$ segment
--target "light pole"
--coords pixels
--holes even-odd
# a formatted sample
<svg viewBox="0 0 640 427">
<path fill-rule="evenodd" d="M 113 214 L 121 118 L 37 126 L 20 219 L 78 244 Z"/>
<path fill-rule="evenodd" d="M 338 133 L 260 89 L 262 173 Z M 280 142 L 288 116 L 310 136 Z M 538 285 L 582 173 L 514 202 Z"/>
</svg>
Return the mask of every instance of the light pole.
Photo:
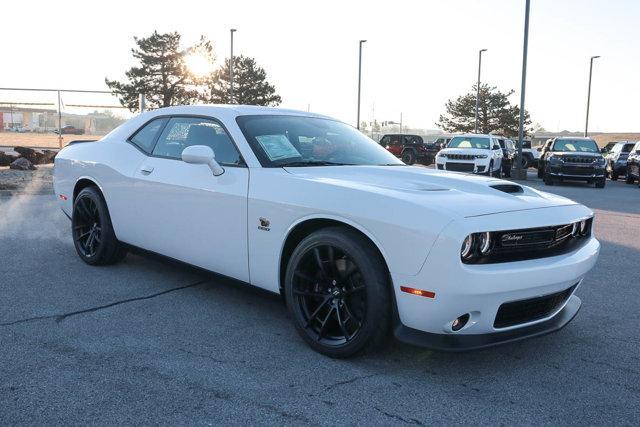
<svg viewBox="0 0 640 427">
<path fill-rule="evenodd" d="M 478 131 L 478 121 L 479 99 L 480 91 L 481 71 L 481 67 L 482 53 L 487 51 L 487 49 L 482 49 L 480 50 L 479 51 L 478 68 L 477 91 L 476 103 L 475 112 L 475 132 L 477 135 Z"/>
<path fill-rule="evenodd" d="M 590 59 L 589 79 L 588 88 L 587 106 L 586 111 L 585 129 L 584 133 L 584 137 L 588 137 L 588 124 L 589 119 L 590 97 L 591 89 L 592 75 L 593 63 L 594 59 L 599 58 L 601 57 L 599 56 L 592 56 Z"/>
<path fill-rule="evenodd" d="M 233 91 L 233 67 L 234 59 L 233 48 L 233 44 L 234 32 L 236 32 L 236 29 L 231 28 L 233 29 L 230 29 L 230 59 L 229 68 L 230 82 L 229 103 L 232 104 L 234 103 L 233 96 L 234 96 Z"/>
<path fill-rule="evenodd" d="M 517 153 L 515 173 L 515 179 L 522 179 L 526 180 L 527 176 L 527 172 L 522 167 L 522 150 L 524 134 L 525 102 L 526 73 L 527 65 L 529 22 L 530 0 L 526 0 L 525 11 L 524 37 L 523 48 L 522 72 L 520 106 L 519 123 L 519 132 L 517 148 Z"/>
<path fill-rule="evenodd" d="M 357 128 L 359 131 L 360 127 L 360 110 L 361 88 L 361 80 L 362 58 L 362 47 L 366 40 L 360 40 L 359 43 L 359 54 L 358 77 L 358 88 L 357 111 Z"/>
</svg>

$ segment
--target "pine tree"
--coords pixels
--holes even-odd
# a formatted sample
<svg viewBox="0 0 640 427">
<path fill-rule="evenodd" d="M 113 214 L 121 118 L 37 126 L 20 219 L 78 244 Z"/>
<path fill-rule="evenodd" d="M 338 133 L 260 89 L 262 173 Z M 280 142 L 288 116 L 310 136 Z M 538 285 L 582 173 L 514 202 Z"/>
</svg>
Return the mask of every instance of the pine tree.
<svg viewBox="0 0 640 427">
<path fill-rule="evenodd" d="M 239 56 L 234 57 L 233 76 L 233 104 L 269 106 L 278 106 L 281 102 L 281 97 L 277 94 L 274 86 L 268 82 L 265 70 L 256 64 L 255 60 L 250 57 Z M 203 97 L 201 98 L 204 102 L 225 104 L 230 103 L 230 76 L 229 69 L 230 61 L 228 58 L 222 67 L 210 76 L 207 89 Z"/>
<path fill-rule="evenodd" d="M 196 103 L 201 95 L 198 87 L 205 82 L 191 73 L 185 64 L 186 56 L 196 51 L 213 61 L 212 45 L 203 36 L 195 46 L 181 50 L 180 44 L 181 36 L 176 32 L 161 34 L 156 31 L 150 36 L 145 38 L 134 38 L 137 47 L 132 49 L 133 57 L 139 61 L 139 66 L 135 66 L 126 71 L 126 81 L 122 82 L 105 78 L 105 83 L 119 99 L 121 104 L 133 112 L 138 110 L 139 95 L 144 93 L 148 108 L 155 108 L 186 104 Z"/>
<path fill-rule="evenodd" d="M 480 89 L 478 120 L 479 124 L 478 129 L 479 133 L 487 134 L 491 132 L 507 136 L 514 136 L 518 134 L 519 128 L 519 117 L 520 111 L 519 107 L 510 103 L 509 98 L 515 92 L 512 90 L 506 93 L 500 91 L 495 87 L 485 84 L 481 84 Z M 446 103 L 446 113 L 440 116 L 437 126 L 448 132 L 475 132 L 476 85 L 474 85 L 472 91 Z M 529 114 L 525 109 L 524 134 L 531 133 L 531 120 Z"/>
</svg>

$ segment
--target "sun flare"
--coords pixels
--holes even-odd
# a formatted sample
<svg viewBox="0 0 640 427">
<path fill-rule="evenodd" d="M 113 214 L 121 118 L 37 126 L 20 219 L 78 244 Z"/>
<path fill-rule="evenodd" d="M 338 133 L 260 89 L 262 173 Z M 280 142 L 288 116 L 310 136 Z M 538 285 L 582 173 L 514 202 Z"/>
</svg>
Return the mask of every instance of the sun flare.
<svg viewBox="0 0 640 427">
<path fill-rule="evenodd" d="M 198 77 L 202 77 L 209 74 L 213 71 L 213 64 L 209 60 L 207 56 L 201 53 L 192 53 L 185 58 L 185 62 L 189 71 L 193 74 Z"/>
</svg>

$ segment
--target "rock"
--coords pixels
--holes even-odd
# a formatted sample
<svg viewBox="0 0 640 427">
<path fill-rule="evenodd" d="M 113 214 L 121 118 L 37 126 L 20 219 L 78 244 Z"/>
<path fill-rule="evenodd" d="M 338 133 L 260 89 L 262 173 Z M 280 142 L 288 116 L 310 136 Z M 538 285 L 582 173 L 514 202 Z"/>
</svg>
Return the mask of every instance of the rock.
<svg viewBox="0 0 640 427">
<path fill-rule="evenodd" d="M 34 170 L 38 169 L 26 158 L 24 157 L 20 157 L 15 160 L 9 165 L 10 169 L 21 170 Z"/>
<path fill-rule="evenodd" d="M 57 151 L 49 150 L 45 150 L 47 149 L 43 150 L 42 149 L 43 153 L 44 159 L 42 164 L 51 163 L 53 163 L 56 155 L 57 155 Z"/>
<path fill-rule="evenodd" d="M 3 152 L 0 152 L 0 166 L 9 166 L 13 161 L 17 159 L 17 157 L 7 154 Z"/>
<path fill-rule="evenodd" d="M 14 147 L 14 151 L 18 152 L 21 156 L 22 157 L 28 160 L 29 160 L 29 162 L 33 164 L 38 163 L 38 158 L 40 157 L 36 151 L 30 148 L 24 147 Z"/>
</svg>

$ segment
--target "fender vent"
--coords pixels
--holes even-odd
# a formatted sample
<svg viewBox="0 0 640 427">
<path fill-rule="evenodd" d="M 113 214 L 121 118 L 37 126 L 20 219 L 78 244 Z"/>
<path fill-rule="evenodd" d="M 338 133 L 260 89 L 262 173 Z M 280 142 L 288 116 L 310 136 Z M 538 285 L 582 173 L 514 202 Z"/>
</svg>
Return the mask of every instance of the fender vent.
<svg viewBox="0 0 640 427">
<path fill-rule="evenodd" d="M 514 184 L 500 184 L 496 185 L 492 185 L 491 187 L 499 191 L 512 194 L 523 193 L 524 191 L 522 187 L 518 185 Z"/>
</svg>

